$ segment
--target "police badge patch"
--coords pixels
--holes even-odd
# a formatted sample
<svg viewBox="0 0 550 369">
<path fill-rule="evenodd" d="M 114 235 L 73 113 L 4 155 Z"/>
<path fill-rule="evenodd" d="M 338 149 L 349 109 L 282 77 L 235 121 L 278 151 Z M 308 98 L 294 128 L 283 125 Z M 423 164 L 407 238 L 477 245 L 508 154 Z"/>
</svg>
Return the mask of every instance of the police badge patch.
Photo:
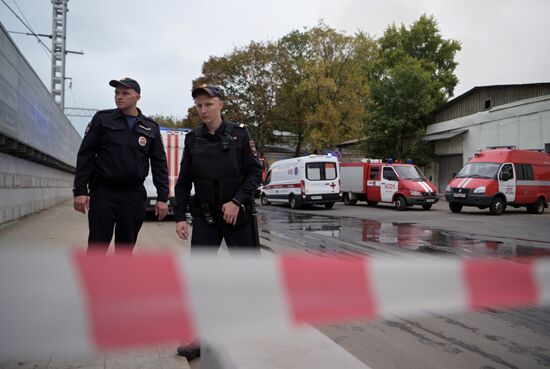
<svg viewBox="0 0 550 369">
<path fill-rule="evenodd" d="M 145 137 L 144 136 L 140 136 L 138 140 L 139 145 L 143 147 L 144 146 L 146 145 L 147 141 Z"/>
<path fill-rule="evenodd" d="M 255 143 L 252 139 L 251 141 L 250 139 L 249 144 L 252 154 L 256 157 L 257 157 L 257 151 L 255 145 Z"/>
</svg>

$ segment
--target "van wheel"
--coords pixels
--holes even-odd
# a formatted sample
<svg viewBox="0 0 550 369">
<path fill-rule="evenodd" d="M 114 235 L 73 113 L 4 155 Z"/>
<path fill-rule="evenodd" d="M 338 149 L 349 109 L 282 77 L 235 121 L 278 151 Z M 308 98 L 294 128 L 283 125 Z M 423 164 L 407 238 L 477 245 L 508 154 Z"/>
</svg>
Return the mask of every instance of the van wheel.
<svg viewBox="0 0 550 369">
<path fill-rule="evenodd" d="M 432 204 L 425 204 L 421 206 L 423 207 L 422 208 L 425 210 L 430 210 L 432 208 Z"/>
<path fill-rule="evenodd" d="M 450 202 L 449 205 L 449 209 L 454 213 L 460 213 L 463 207 L 463 205 L 458 203 Z"/>
<path fill-rule="evenodd" d="M 376 206 L 378 203 L 379 202 L 373 201 L 367 201 L 367 204 L 370 206 Z"/>
<path fill-rule="evenodd" d="M 271 204 L 270 203 L 268 200 L 266 195 L 265 194 L 261 194 L 260 199 L 261 203 L 263 206 L 267 206 Z"/>
<path fill-rule="evenodd" d="M 342 197 L 343 197 L 343 201 L 345 205 L 355 205 L 357 202 L 357 200 L 354 200 L 350 199 L 350 197 L 349 193 L 344 193 Z"/>
<path fill-rule="evenodd" d="M 536 200 L 535 203 L 527 205 L 527 212 L 531 214 L 541 214 L 544 212 L 545 204 L 543 198 L 541 197 Z"/>
<path fill-rule="evenodd" d="M 407 207 L 407 204 L 405 198 L 402 196 L 397 196 L 394 202 L 394 205 L 396 209 L 400 211 L 403 210 Z"/>
<path fill-rule="evenodd" d="M 299 207 L 298 199 L 293 195 L 289 198 L 289 205 L 291 209 L 298 209 Z"/>
<path fill-rule="evenodd" d="M 342 196 L 342 201 L 343 201 L 345 205 L 351 205 L 350 203 L 349 194 L 347 193 L 343 193 Z"/>
<path fill-rule="evenodd" d="M 506 203 L 503 198 L 499 197 L 495 197 L 491 203 L 489 207 L 490 214 L 493 215 L 502 215 L 505 211 L 506 207 Z"/>
<path fill-rule="evenodd" d="M 326 203 L 324 204 L 326 209 L 331 209 L 333 208 L 335 203 L 333 202 L 329 202 L 331 203 Z"/>
</svg>

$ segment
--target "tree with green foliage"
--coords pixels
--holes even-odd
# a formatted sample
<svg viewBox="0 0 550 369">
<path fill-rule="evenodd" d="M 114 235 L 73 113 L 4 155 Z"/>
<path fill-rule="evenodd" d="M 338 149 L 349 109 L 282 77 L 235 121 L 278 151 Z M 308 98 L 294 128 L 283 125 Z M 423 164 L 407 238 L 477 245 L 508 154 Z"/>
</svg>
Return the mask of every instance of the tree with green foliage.
<svg viewBox="0 0 550 369">
<path fill-rule="evenodd" d="M 362 127 L 365 111 L 365 103 L 368 92 L 366 76 L 363 72 L 364 58 L 368 58 L 368 54 L 374 50 L 374 41 L 364 34 L 359 34 L 354 37 L 334 30 L 321 22 L 316 27 L 302 31 L 294 31 L 282 38 L 277 44 L 277 60 L 275 64 L 275 73 L 281 82 L 277 95 L 277 111 L 283 128 L 297 135 L 296 156 L 304 149 L 314 152 L 320 152 L 331 149 L 339 142 L 361 135 Z"/>
<path fill-rule="evenodd" d="M 153 115 L 152 118 L 158 123 L 160 127 L 171 128 L 182 128 L 187 127 L 185 119 L 178 119 L 177 117 L 171 116 L 157 115 Z"/>
<path fill-rule="evenodd" d="M 447 40 L 442 37 L 434 17 L 423 15 L 408 28 L 403 25 L 399 28 L 394 25 L 388 27 L 383 35 L 378 41 L 378 55 L 369 68 L 371 94 L 367 104 L 368 115 L 365 122 L 366 148 L 368 156 L 379 157 L 410 158 L 421 164 L 426 164 L 430 158 L 430 148 L 422 141 L 430 112 L 453 96 L 453 92 L 458 80 L 454 72 L 457 65 L 454 54 L 461 49 L 460 44 L 457 40 Z"/>
</svg>

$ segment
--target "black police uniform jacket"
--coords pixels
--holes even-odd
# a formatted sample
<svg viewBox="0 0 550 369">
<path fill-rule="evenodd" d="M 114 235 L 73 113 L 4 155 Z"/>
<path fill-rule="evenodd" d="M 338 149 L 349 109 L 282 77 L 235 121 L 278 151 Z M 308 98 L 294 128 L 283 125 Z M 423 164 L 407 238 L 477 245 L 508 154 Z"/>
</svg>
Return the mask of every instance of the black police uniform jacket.
<svg viewBox="0 0 550 369">
<path fill-rule="evenodd" d="M 166 161 L 166 156 L 158 124 L 153 120 L 144 116 L 138 108 L 139 114 L 134 127 L 130 130 L 123 113 L 118 109 L 101 110 L 95 114 L 88 126 L 77 156 L 77 164 L 74 187 L 74 196 L 89 194 L 89 188 L 93 183 L 98 182 L 120 187 L 142 185 L 149 172 L 149 160 L 151 163 L 154 184 L 157 190 L 157 200 L 165 202 L 168 200 L 168 173 Z"/>
<path fill-rule="evenodd" d="M 231 201 L 246 205 L 252 200 L 254 193 L 261 182 L 262 165 L 256 156 L 255 145 L 243 124 L 228 122 L 224 120 L 214 134 L 209 134 L 205 123 L 186 134 L 184 152 L 175 189 L 175 215 L 176 221 L 185 220 L 185 212 L 189 205 L 190 192 L 194 182 L 195 188 L 195 205 L 200 206 L 203 202 L 215 206 Z"/>
</svg>

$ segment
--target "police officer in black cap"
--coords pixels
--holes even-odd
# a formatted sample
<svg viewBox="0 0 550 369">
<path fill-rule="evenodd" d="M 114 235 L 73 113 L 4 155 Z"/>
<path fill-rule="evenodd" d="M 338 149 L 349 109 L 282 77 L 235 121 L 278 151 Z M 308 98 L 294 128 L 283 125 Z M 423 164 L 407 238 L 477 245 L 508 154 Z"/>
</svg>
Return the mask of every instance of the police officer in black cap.
<svg viewBox="0 0 550 369">
<path fill-rule="evenodd" d="M 186 134 L 184 151 L 179 175 L 175 188 L 175 216 L 177 224 L 176 231 L 180 238 L 187 239 L 189 235 L 188 226 L 185 220 L 185 210 L 189 205 L 194 216 L 191 249 L 218 248 L 223 238 L 229 248 L 255 248 L 250 212 L 253 195 L 261 181 L 262 166 L 257 157 L 255 145 L 244 125 L 226 121 L 221 114 L 224 103 L 221 88 L 211 85 L 204 85 L 191 90 L 199 116 L 203 124 Z M 194 203 L 189 204 L 190 192 L 193 183 L 195 187 Z"/>
<path fill-rule="evenodd" d="M 87 127 L 77 158 L 77 165 L 74 186 L 74 209 L 85 214 L 88 209 L 89 231 L 89 250 L 98 249 L 106 252 L 115 231 L 115 250 L 132 250 L 144 219 L 147 194 L 143 183 L 149 172 L 149 161 L 151 165 L 154 184 L 157 190 L 156 213 L 160 221 L 168 214 L 168 173 L 165 153 L 159 128 L 156 122 L 142 114 L 137 107 L 141 90 L 137 81 L 129 78 L 118 80 L 110 80 L 109 85 L 115 88 L 115 101 L 117 109 L 103 110 L 96 113 Z"/>
<path fill-rule="evenodd" d="M 261 182 L 262 167 L 257 157 L 255 145 L 244 125 L 227 121 L 220 115 L 224 104 L 222 90 L 218 86 L 204 85 L 191 90 L 199 116 L 203 123 L 186 135 L 184 152 L 179 175 L 175 188 L 175 207 L 176 231 L 179 237 L 185 240 L 189 235 L 188 225 L 185 219 L 185 211 L 189 205 L 193 216 L 193 230 L 191 242 L 191 250 L 217 250 L 223 238 L 229 249 L 252 250 L 259 254 L 259 245 L 255 245 L 252 225 L 251 208 L 254 193 Z M 178 347 L 178 354 L 190 360 L 201 355 L 198 341 L 187 345 Z M 191 185 L 195 185 L 195 194 L 193 203 L 189 204 Z"/>
</svg>

